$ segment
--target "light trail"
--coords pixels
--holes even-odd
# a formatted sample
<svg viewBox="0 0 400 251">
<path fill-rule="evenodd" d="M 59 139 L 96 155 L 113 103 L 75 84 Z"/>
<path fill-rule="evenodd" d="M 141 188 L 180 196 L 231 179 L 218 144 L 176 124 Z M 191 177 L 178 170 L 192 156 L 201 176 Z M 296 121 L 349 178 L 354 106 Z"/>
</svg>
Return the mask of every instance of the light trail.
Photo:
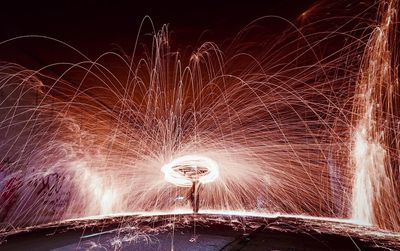
<svg viewBox="0 0 400 251">
<path fill-rule="evenodd" d="M 353 143 L 351 164 L 355 170 L 353 187 L 352 208 L 351 216 L 360 223 L 377 225 L 381 227 L 400 231 L 400 220 L 399 215 L 396 211 L 400 206 L 400 199 L 398 186 L 399 161 L 398 157 L 400 152 L 399 143 L 399 95 L 398 65 L 393 54 L 395 41 L 398 0 L 381 1 L 378 24 L 373 30 L 367 44 L 361 65 L 354 105 L 354 115 L 355 127 L 352 133 L 352 139 Z"/>
<path fill-rule="evenodd" d="M 150 47 L 135 45 L 135 54 L 128 58 L 109 51 L 93 61 L 83 56 L 82 61 L 55 63 L 34 71 L 12 63 L 0 63 L 0 123 L 1 197 L 1 220 L 3 229 L 33 225 L 49 222 L 101 218 L 129 214 L 144 216 L 193 213 L 269 217 L 287 217 L 372 225 L 392 231 L 400 231 L 400 195 L 399 191 L 400 121 L 397 54 L 394 36 L 396 30 L 398 1 L 380 1 L 377 20 L 368 19 L 364 9 L 346 19 L 342 15 L 307 23 L 325 8 L 318 4 L 301 16 L 301 27 L 284 20 L 289 27 L 280 37 L 260 33 L 260 27 L 267 27 L 270 21 L 283 19 L 267 17 L 256 21 L 241 31 L 228 46 L 218 47 L 214 42 L 205 42 L 189 55 L 181 54 L 171 49 L 168 26 L 154 32 Z M 45 39 L 63 46 L 67 44 L 48 38 L 31 36 L 16 39 Z M 52 69 L 63 69 L 59 77 L 47 73 Z M 1 43 L 0 47 L 16 41 L 9 40 Z M 191 186 L 191 196 L 186 196 Z M 68 45 L 73 53 L 78 53 Z"/>
<path fill-rule="evenodd" d="M 188 187 L 192 186 L 193 181 L 200 182 L 201 184 L 205 184 L 213 181 L 218 178 L 219 172 L 219 168 L 217 163 L 211 159 L 207 157 L 198 155 L 186 155 L 174 159 L 170 162 L 162 166 L 161 170 L 165 175 L 165 179 L 169 182 L 174 184 L 178 186 Z"/>
</svg>

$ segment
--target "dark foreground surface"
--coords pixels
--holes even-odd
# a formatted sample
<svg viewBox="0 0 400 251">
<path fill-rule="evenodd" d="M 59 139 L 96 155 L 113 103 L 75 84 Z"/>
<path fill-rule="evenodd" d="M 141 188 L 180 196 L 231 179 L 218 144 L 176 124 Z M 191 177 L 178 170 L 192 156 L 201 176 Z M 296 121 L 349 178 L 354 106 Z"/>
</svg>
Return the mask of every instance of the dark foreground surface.
<svg viewBox="0 0 400 251">
<path fill-rule="evenodd" d="M 110 217 L 98 219 L 72 220 L 33 227 L 0 232 L 0 250 L 124 250 L 264 250 L 400 250 L 400 234 L 382 231 L 369 227 L 355 225 L 343 222 L 336 222 L 326 219 L 310 219 L 290 217 L 272 217 L 234 216 L 203 214 L 196 215 L 182 214 L 176 215 L 142 216 L 135 215 Z"/>
</svg>

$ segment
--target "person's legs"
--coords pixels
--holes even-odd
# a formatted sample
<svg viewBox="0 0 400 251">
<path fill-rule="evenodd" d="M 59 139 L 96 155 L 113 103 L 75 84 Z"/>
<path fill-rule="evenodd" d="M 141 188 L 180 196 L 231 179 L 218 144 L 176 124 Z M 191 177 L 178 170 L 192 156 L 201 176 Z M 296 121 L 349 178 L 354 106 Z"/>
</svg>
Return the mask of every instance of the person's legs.
<svg viewBox="0 0 400 251">
<path fill-rule="evenodd" d="M 194 213 L 198 213 L 199 209 L 199 189 L 200 183 L 197 181 L 193 181 L 190 194 L 190 202 Z"/>
</svg>

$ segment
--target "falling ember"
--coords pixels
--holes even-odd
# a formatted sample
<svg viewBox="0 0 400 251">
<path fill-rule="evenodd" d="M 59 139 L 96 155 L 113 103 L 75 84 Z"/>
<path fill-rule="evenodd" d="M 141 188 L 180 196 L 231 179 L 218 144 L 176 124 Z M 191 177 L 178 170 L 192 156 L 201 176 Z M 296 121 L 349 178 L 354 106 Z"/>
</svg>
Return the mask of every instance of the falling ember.
<svg viewBox="0 0 400 251">
<path fill-rule="evenodd" d="M 113 210 L 120 199 L 118 193 L 114 190 L 115 186 L 111 181 L 111 180 L 101 176 L 87 166 L 87 164 L 83 162 L 72 162 L 68 170 L 74 177 L 74 182 L 75 182 L 79 192 L 79 196 L 82 200 L 81 206 L 86 210 L 85 214 L 90 215 L 104 215 L 112 213 L 115 210 Z"/>
<path fill-rule="evenodd" d="M 353 161 L 357 167 L 354 180 L 352 208 L 352 218 L 359 221 L 362 224 L 370 224 L 374 223 L 374 214 L 373 210 L 374 204 L 374 198 L 379 191 L 380 187 L 378 180 L 380 180 L 384 170 L 384 165 L 385 151 L 379 142 L 369 141 L 369 135 L 370 131 L 369 126 L 371 121 L 369 122 L 361 122 L 355 134 L 353 154 Z"/>
<path fill-rule="evenodd" d="M 351 153 L 351 162 L 355 169 L 354 178 L 351 217 L 361 223 L 368 224 L 375 224 L 381 227 L 400 230 L 400 220 L 397 211 L 400 205 L 395 182 L 399 167 L 398 157 L 399 149 L 396 123 L 399 107 L 396 107 L 399 92 L 397 70 L 391 49 L 394 50 L 394 46 L 391 42 L 396 31 L 396 9 L 399 1 L 382 1 L 380 7 L 380 19 L 379 23 L 372 33 L 366 47 L 357 85 L 354 107 L 354 119 L 356 123 L 352 136 L 353 145 Z"/>
</svg>

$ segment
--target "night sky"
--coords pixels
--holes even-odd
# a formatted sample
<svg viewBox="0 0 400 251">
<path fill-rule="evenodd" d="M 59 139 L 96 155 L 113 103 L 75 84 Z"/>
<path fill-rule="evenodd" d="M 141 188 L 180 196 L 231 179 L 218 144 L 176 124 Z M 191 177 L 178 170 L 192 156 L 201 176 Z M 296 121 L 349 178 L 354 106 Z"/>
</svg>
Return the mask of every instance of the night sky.
<svg viewBox="0 0 400 251">
<path fill-rule="evenodd" d="M 238 3 L 231 3 L 227 1 L 191 1 L 178 2 L 143 0 L 145 1 L 111 0 L 49 1 L 14 1 L 2 2 L 2 7 L 0 11 L 0 41 L 17 36 L 33 34 L 53 37 L 61 40 L 77 48 L 91 57 L 96 57 L 102 53 L 111 49 L 117 45 L 129 52 L 133 47 L 140 23 L 145 15 L 150 15 L 157 31 L 164 24 L 169 24 L 174 45 L 179 48 L 187 46 L 194 46 L 205 40 L 219 42 L 232 37 L 248 23 L 262 16 L 271 15 L 281 16 L 289 20 L 293 20 L 310 7 L 315 1 L 308 0 L 304 1 L 283 0 L 275 1 L 242 1 Z M 50 63 L 47 54 L 55 56 L 60 53 L 59 48 L 54 48 L 46 42 L 30 40 L 16 42 L 0 48 L 0 60 L 15 61 L 29 67 L 35 67 L 35 63 L 42 64 Z M 148 21 L 144 29 L 150 31 L 150 26 Z M 29 61 L 24 57 L 29 54 Z"/>
</svg>

